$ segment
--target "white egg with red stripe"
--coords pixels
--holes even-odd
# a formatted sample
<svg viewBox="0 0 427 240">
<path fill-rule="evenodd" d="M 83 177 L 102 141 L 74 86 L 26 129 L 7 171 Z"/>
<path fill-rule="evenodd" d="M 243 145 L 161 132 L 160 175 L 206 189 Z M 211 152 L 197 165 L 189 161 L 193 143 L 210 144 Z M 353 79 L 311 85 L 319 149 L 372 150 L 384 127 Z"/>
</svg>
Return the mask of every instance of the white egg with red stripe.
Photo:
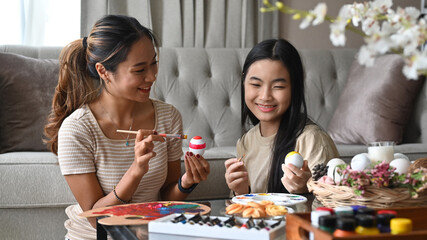
<svg viewBox="0 0 427 240">
<path fill-rule="evenodd" d="M 202 138 L 203 137 L 198 136 L 194 136 L 190 141 L 189 146 L 189 151 L 193 153 L 194 155 L 199 154 L 199 155 L 203 155 L 206 147 L 206 144 Z"/>
</svg>

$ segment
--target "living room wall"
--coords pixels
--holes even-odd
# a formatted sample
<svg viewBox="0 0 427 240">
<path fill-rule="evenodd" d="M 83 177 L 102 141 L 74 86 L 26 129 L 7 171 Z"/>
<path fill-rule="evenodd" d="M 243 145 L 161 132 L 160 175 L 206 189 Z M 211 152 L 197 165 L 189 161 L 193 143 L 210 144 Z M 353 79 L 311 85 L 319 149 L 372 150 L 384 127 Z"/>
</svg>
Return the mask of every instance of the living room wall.
<svg viewBox="0 0 427 240">
<path fill-rule="evenodd" d="M 280 36 L 288 40 L 298 48 L 325 48 L 327 49 L 334 48 L 329 39 L 329 23 L 325 22 L 323 24 L 315 26 L 310 26 L 303 30 L 299 28 L 300 20 L 293 20 L 292 15 L 280 14 L 279 17 Z M 289 0 L 282 0 L 283 3 L 292 8 L 303 10 L 311 10 L 321 1 L 315 0 L 305 0 L 301 1 Z M 342 5 L 354 3 L 356 0 L 321 0 L 326 3 L 328 7 L 328 15 L 332 17 L 336 17 Z M 346 31 L 346 35 L 347 39 L 346 43 L 346 47 L 357 48 L 363 44 L 363 39 L 361 36 L 350 31 Z M 413 6 L 420 9 L 421 5 L 421 0 L 393 0 L 393 4 L 392 9 L 395 9 L 399 6 L 403 8 L 409 6 Z M 359 0 L 358 2 L 364 2 Z"/>
</svg>

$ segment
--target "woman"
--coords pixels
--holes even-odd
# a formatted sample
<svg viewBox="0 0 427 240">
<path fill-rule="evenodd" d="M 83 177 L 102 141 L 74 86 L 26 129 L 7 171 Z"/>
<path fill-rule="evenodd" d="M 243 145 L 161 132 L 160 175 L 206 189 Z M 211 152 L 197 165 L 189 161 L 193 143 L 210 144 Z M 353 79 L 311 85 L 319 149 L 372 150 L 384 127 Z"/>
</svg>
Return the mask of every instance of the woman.
<svg viewBox="0 0 427 240">
<path fill-rule="evenodd" d="M 66 239 L 96 239 L 95 219 L 84 220 L 78 216 L 81 212 L 96 208 L 133 202 L 164 200 L 183 200 L 200 181 L 206 180 L 210 170 L 208 162 L 202 157 L 187 153 L 185 157 L 186 172 L 181 176 L 180 169 L 180 159 L 182 155 L 181 139 L 162 138 L 157 133 L 182 133 L 182 121 L 180 113 L 171 105 L 149 98 L 150 90 L 156 78 L 158 70 L 158 58 L 157 43 L 151 31 L 143 26 L 135 19 L 131 17 L 115 15 L 108 15 L 99 20 L 94 26 L 89 36 L 72 42 L 62 50 L 60 57 L 60 71 L 58 85 L 54 96 L 52 112 L 45 130 L 52 152 L 57 154 L 61 170 L 78 203 L 67 208 L 66 212 L 69 218 L 64 225 L 68 231 Z M 117 130 L 138 130 L 137 135 L 118 133 Z"/>
</svg>

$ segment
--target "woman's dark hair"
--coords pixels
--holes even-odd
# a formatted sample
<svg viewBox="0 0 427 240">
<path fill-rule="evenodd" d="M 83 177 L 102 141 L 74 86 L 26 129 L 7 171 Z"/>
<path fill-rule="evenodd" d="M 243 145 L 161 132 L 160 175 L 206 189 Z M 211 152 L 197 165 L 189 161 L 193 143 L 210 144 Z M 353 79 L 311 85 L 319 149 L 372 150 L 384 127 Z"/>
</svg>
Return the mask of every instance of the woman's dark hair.
<svg viewBox="0 0 427 240">
<path fill-rule="evenodd" d="M 107 71 L 115 73 L 119 64 L 126 60 L 129 51 L 135 42 L 144 37 L 148 37 L 152 42 L 155 48 L 158 49 L 158 43 L 152 32 L 147 28 L 141 25 L 135 18 L 121 15 L 106 15 L 95 23 L 88 37 L 76 40 L 72 42 L 62 49 L 59 59 L 60 68 L 58 82 L 53 99 L 52 106 L 52 110 L 48 118 L 48 122 L 44 129 L 45 135 L 48 139 L 44 139 L 53 153 L 57 154 L 58 131 L 63 121 L 67 117 L 74 111 L 83 105 L 89 103 L 99 96 L 102 83 L 95 66 L 97 63 L 101 63 Z"/>
<path fill-rule="evenodd" d="M 254 62 L 265 59 L 278 60 L 282 62 L 289 72 L 291 84 L 291 103 L 289 107 L 283 115 L 281 119 L 279 128 L 274 141 L 272 149 L 272 160 L 268 183 L 268 192 L 288 192 L 280 181 L 283 174 L 281 166 L 287 153 L 291 151 L 294 151 L 297 137 L 301 134 L 307 122 L 307 113 L 304 95 L 304 72 L 301 59 L 299 54 L 295 47 L 287 41 L 283 39 L 269 39 L 261 42 L 254 46 L 247 56 L 243 68 L 241 90 L 242 116 L 242 125 L 245 126 L 249 118 L 250 122 L 254 125 L 259 124 L 259 119 L 250 111 L 245 102 L 245 93 L 244 82 L 249 68 Z"/>
</svg>

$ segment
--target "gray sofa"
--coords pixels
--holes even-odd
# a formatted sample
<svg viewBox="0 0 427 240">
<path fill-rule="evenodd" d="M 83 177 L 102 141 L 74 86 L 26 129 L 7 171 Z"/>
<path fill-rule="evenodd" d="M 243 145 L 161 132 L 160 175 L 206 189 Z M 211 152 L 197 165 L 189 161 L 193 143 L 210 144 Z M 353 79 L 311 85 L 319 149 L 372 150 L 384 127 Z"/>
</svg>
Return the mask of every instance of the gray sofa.
<svg viewBox="0 0 427 240">
<path fill-rule="evenodd" d="M 50 47 L 0 46 L 0 152 L 0 227 L 1 239 L 62 239 L 65 234 L 63 223 L 67 219 L 63 209 L 75 201 L 60 171 L 55 155 L 47 151 L 41 142 L 42 128 L 50 107 L 50 103 L 56 83 L 57 60 L 61 47 Z M 160 54 L 160 70 L 153 96 L 176 106 L 183 116 L 185 134 L 190 136 L 201 135 L 205 140 L 208 148 L 204 156 L 211 163 L 211 173 L 208 180 L 199 185 L 189 198 L 194 200 L 201 199 L 226 198 L 229 193 L 224 178 L 224 160 L 235 156 L 235 143 L 244 131 L 240 124 L 240 74 L 245 57 L 250 49 L 242 49 L 162 48 Z M 326 129 L 338 105 L 341 93 L 345 87 L 348 75 L 357 49 L 334 49 L 332 50 L 300 50 L 306 70 L 308 112 L 313 120 Z M 426 84 L 422 83 L 420 92 L 416 99 L 414 108 L 404 134 L 403 143 L 395 147 L 396 151 L 406 154 L 412 160 L 427 156 L 427 93 Z M 355 154 L 368 151 L 364 144 L 337 145 L 342 159 L 349 161 Z M 184 150 L 188 145 L 188 139 L 183 145 Z"/>
</svg>

